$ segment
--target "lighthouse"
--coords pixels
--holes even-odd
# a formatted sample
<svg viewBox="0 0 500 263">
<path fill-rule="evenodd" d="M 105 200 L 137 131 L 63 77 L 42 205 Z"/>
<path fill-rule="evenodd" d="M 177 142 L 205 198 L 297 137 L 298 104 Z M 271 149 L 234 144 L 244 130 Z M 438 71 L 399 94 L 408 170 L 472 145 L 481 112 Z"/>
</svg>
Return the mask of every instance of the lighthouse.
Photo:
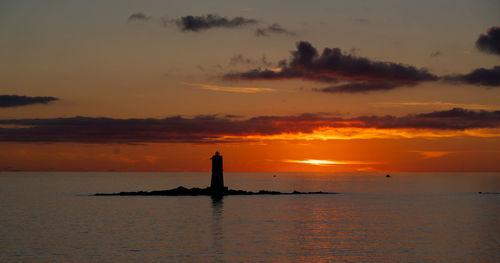
<svg viewBox="0 0 500 263">
<path fill-rule="evenodd" d="M 212 163 L 212 173 L 210 189 L 212 195 L 217 196 L 222 196 L 227 189 L 224 185 L 223 176 L 223 158 L 218 151 L 211 157 Z"/>
</svg>

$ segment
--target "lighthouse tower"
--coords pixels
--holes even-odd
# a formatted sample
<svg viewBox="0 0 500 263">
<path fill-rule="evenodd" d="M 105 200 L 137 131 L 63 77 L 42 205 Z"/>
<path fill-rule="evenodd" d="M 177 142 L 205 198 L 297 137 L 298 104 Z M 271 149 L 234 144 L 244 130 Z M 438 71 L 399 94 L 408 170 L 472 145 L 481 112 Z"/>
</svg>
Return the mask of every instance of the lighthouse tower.
<svg viewBox="0 0 500 263">
<path fill-rule="evenodd" d="M 223 157 L 218 153 L 220 152 L 216 152 L 214 156 L 211 157 L 212 163 L 212 173 L 210 189 L 212 195 L 218 195 L 222 196 L 227 189 L 224 185 L 223 178 Z"/>
</svg>

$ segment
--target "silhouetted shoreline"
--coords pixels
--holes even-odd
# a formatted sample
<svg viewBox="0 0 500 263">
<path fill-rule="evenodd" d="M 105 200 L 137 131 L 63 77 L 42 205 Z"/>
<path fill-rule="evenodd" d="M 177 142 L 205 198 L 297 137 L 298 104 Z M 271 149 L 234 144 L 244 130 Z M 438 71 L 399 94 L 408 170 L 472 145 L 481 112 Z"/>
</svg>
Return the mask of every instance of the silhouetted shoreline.
<svg viewBox="0 0 500 263">
<path fill-rule="evenodd" d="M 130 192 L 108 193 L 97 193 L 93 196 L 214 196 L 214 194 L 210 187 L 204 188 L 191 188 L 189 189 L 182 186 L 172 189 L 167 190 L 145 191 Z M 323 194 L 339 194 L 334 192 L 324 192 L 320 191 L 316 192 L 301 192 L 297 191 L 289 192 L 285 192 L 262 190 L 255 192 L 249 191 L 228 189 L 223 192 L 221 196 L 236 195 L 300 195 Z"/>
<path fill-rule="evenodd" d="M 223 171 L 223 158 L 218 151 L 211 157 L 212 165 L 212 174 L 210 186 L 205 188 L 191 188 L 189 189 L 182 186 L 172 189 L 146 192 L 148 191 L 129 192 L 109 193 L 96 193 L 95 196 L 211 196 L 216 198 L 231 195 L 294 195 L 317 194 L 335 194 L 337 193 L 325 192 L 303 192 L 295 191 L 286 193 L 275 191 L 261 190 L 257 192 L 253 192 L 249 191 L 228 189 L 228 187 L 224 186 Z"/>
</svg>

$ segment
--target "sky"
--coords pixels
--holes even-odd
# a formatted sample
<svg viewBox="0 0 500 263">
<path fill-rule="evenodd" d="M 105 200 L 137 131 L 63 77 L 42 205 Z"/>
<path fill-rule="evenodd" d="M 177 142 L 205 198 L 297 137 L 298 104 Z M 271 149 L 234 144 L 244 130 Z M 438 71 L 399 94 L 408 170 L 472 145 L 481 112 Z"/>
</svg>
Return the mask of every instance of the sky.
<svg viewBox="0 0 500 263">
<path fill-rule="evenodd" d="M 294 1 L 126 1 L 0 0 L 0 171 L 210 171 L 210 155 L 217 151 L 223 154 L 225 171 L 287 172 L 483 172 L 500 171 L 500 42 L 500 2 L 496 0 L 436 0 L 404 1 L 396 0 Z"/>
</svg>

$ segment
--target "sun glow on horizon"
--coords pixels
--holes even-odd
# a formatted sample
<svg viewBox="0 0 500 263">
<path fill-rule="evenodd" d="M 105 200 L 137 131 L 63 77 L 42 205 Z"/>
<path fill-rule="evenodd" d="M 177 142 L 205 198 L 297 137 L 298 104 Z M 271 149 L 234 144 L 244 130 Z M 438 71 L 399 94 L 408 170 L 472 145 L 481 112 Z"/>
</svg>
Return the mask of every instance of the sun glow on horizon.
<svg viewBox="0 0 500 263">
<path fill-rule="evenodd" d="M 367 162 L 347 161 L 325 160 L 313 159 L 308 159 L 306 160 L 285 160 L 285 162 L 292 163 L 309 164 L 318 166 L 337 165 L 344 165 L 363 164 L 374 164 L 372 163 Z"/>
</svg>

